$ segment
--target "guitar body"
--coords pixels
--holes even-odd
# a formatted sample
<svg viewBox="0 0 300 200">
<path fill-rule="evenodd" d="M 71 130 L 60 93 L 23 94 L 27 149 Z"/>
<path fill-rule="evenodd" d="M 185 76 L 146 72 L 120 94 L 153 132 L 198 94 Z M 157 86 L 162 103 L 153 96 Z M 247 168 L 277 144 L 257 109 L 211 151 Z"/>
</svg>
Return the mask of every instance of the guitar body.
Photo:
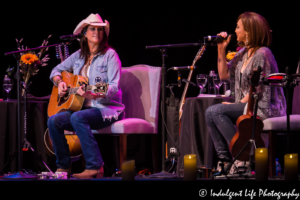
<svg viewBox="0 0 300 200">
<path fill-rule="evenodd" d="M 84 101 L 84 97 L 81 96 L 76 94 L 68 94 L 67 96 L 61 97 L 59 96 L 58 91 L 58 87 L 54 85 L 52 91 L 48 107 L 48 115 L 49 117 L 58 113 L 61 112 L 65 111 L 70 110 L 75 112 L 81 110 Z M 68 88 L 75 88 L 80 87 L 80 84 L 83 83 L 87 84 L 87 82 L 86 78 L 78 75 L 73 75 L 73 74 L 63 70 L 62 75 L 62 80 L 66 83 Z"/>
<path fill-rule="evenodd" d="M 238 118 L 236 123 L 238 129 L 236 133 L 232 139 L 229 146 L 229 149 L 233 157 L 236 158 L 238 154 L 241 152 L 241 154 L 239 155 L 238 160 L 244 161 L 248 161 L 249 159 L 251 144 L 247 145 L 247 146 L 242 152 L 241 151 L 246 144 L 247 144 L 248 140 L 252 138 L 253 120 L 253 116 L 247 115 L 243 115 Z M 262 120 L 258 117 L 257 116 L 256 123 L 256 128 L 254 136 L 255 144 L 256 144 L 256 148 L 261 148 L 265 147 L 264 141 L 263 141 L 261 136 L 261 132 L 263 129 L 263 125 L 264 127 Z"/>
<path fill-rule="evenodd" d="M 71 158 L 78 157 L 82 155 L 82 151 L 79 138 L 78 137 L 74 132 L 66 131 L 65 129 L 64 134 L 65 132 L 65 137 L 69 146 L 70 154 L 71 154 Z M 44 135 L 44 143 L 46 151 L 49 156 L 55 155 L 52 142 L 49 134 L 49 130 L 47 129 Z"/>
</svg>

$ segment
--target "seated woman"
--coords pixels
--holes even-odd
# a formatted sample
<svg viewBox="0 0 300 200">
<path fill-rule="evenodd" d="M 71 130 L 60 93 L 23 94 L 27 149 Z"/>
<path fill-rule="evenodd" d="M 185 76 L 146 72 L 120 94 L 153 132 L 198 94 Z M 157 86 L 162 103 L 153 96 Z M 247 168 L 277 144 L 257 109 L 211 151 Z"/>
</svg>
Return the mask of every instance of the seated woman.
<svg viewBox="0 0 300 200">
<path fill-rule="evenodd" d="M 91 130 L 104 128 L 110 125 L 114 122 L 124 117 L 124 111 L 125 107 L 122 103 L 122 93 L 119 85 L 121 69 L 121 63 L 116 51 L 108 46 L 109 24 L 105 20 L 105 24 L 99 14 L 90 14 L 86 19 L 82 20 L 74 30 L 74 34 L 82 33 L 83 37 L 80 40 L 81 49 L 74 53 L 64 61 L 53 69 L 51 73 L 50 78 L 58 88 L 59 95 L 62 97 L 66 94 L 67 88 L 66 83 L 62 81 L 61 72 L 66 71 L 71 72 L 75 75 L 80 75 L 88 78 L 88 85 L 94 85 L 100 82 L 104 82 L 109 84 L 106 94 L 100 93 L 96 94 L 91 92 L 86 92 L 82 89 L 83 85 L 78 89 L 77 94 L 85 98 L 82 109 L 77 112 L 67 111 L 56 114 L 52 116 L 48 119 L 48 125 L 50 137 L 52 141 L 54 150 L 56 157 L 57 172 L 71 172 L 70 167 L 71 161 L 69 148 L 64 135 L 64 130 L 75 131 L 79 139 L 85 160 L 86 164 L 86 168 L 84 172 L 77 174 L 73 174 L 73 177 L 82 178 L 91 178 L 103 172 L 103 162 L 97 142 L 94 137 Z"/>
<path fill-rule="evenodd" d="M 230 79 L 231 90 L 234 92 L 235 103 L 231 103 L 225 102 L 208 107 L 205 114 L 207 126 L 215 147 L 219 160 L 224 163 L 225 168 L 232 160 L 232 156 L 229 150 L 229 145 L 236 132 L 235 125 L 239 116 L 243 115 L 244 109 L 249 98 L 250 83 L 247 77 L 252 74 L 253 70 L 261 66 L 266 76 L 273 73 L 277 73 L 278 69 L 276 61 L 270 49 L 271 41 L 271 31 L 268 22 L 259 14 L 251 12 L 245 12 L 238 17 L 235 31 L 237 38 L 238 45 L 243 47 L 227 65 L 226 60 L 226 48 L 230 41 L 231 35 L 222 43 L 218 44 L 218 72 L 221 79 Z M 257 115 L 263 120 L 267 118 L 286 115 L 286 101 L 282 87 L 273 87 L 260 85 L 258 88 L 259 94 Z M 227 37 L 227 32 L 221 32 L 219 35 L 225 38 Z"/>
</svg>

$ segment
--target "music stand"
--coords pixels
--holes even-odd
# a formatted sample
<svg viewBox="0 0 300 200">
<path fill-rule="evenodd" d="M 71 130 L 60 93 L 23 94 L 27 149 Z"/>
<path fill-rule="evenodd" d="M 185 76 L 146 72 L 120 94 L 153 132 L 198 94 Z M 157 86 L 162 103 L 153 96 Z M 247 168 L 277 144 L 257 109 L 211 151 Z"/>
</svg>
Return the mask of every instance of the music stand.
<svg viewBox="0 0 300 200">
<path fill-rule="evenodd" d="M 23 53 L 30 51 L 33 51 L 46 48 L 51 47 L 62 45 L 64 45 L 64 43 L 59 43 L 61 44 L 57 44 L 51 45 L 38 47 L 29 49 L 5 53 L 5 56 L 12 55 L 16 58 L 17 62 L 16 78 L 17 80 L 17 122 L 18 144 L 18 172 L 15 173 L 11 175 L 5 176 L 2 178 L 7 178 L 28 179 L 35 179 L 39 177 L 36 175 L 32 175 L 26 174 L 21 171 L 22 169 L 22 150 L 26 151 L 27 150 L 29 149 L 33 151 L 38 158 L 39 161 L 43 162 L 43 163 L 50 172 L 52 172 L 51 170 L 42 159 L 40 155 L 37 155 L 37 154 L 32 147 L 32 145 L 28 142 L 26 138 L 27 124 L 27 105 L 26 107 L 27 101 L 27 90 L 30 85 L 24 85 L 24 91 L 25 89 L 24 98 L 24 105 L 25 103 L 24 110 L 24 140 L 23 144 L 22 146 L 21 136 L 21 110 L 20 112 L 21 99 L 20 95 L 21 91 L 21 77 L 19 63 L 20 58 L 20 54 Z M 14 158 L 9 158 L 9 163 Z M 15 153 L 13 153 L 13 157 L 15 157 Z M 23 146 L 23 149 L 20 147 Z M 6 167 L 7 163 L 5 166 Z"/>
</svg>

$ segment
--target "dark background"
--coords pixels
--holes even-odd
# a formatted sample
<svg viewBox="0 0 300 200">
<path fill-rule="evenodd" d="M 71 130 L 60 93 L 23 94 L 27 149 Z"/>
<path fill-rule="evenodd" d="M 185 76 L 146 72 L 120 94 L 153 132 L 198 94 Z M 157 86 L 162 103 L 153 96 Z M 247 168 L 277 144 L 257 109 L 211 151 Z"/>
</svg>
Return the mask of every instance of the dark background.
<svg viewBox="0 0 300 200">
<path fill-rule="evenodd" d="M 212 1 L 192 1 L 173 1 L 169 3 L 147 1 L 119 3 L 118 1 L 95 1 L 62 3 L 50 2 L 37 3 L 24 1 L 20 2 L 8 1 L 1 8 L 1 27 L 0 80 L 1 85 L 7 67 L 16 67 L 16 59 L 12 56 L 3 56 L 8 52 L 17 51 L 16 39 L 24 38 L 22 44 L 30 48 L 38 47 L 51 33 L 52 37 L 49 40 L 49 45 L 60 43 L 59 36 L 72 34 L 78 23 L 92 13 L 99 13 L 102 19 L 110 22 L 109 44 L 118 52 L 123 68 L 138 64 L 145 64 L 153 66 L 162 66 L 162 55 L 158 49 L 146 49 L 145 46 L 188 43 L 199 43 L 206 35 L 215 35 L 222 31 L 234 34 L 237 18 L 242 12 L 252 11 L 264 16 L 269 23 L 273 33 L 273 41 L 271 49 L 278 64 L 279 72 L 285 72 L 285 66 L 289 67 L 292 73 L 295 73 L 300 54 L 299 43 L 299 9 L 297 3 L 282 2 L 264 3 L 265 1 Z M 31 80 L 30 93 L 36 97 L 50 96 L 53 84 L 49 79 L 50 71 L 60 62 L 55 55 L 55 48 L 51 47 L 48 52 L 50 59 L 47 66 L 42 68 Z M 167 49 L 166 68 L 191 65 L 200 47 L 191 47 Z M 196 62 L 197 69 L 193 73 L 191 81 L 196 82 L 195 78 L 196 74 L 203 73 L 208 74 L 211 69 L 217 71 L 217 47 L 208 46 L 201 59 Z M 177 73 L 170 70 L 167 74 L 167 84 L 176 83 Z M 200 89 L 190 86 L 187 93 L 187 97 L 193 97 L 198 95 Z M 180 99 L 184 86 L 184 82 L 181 88 L 174 87 L 175 96 Z M 79 43 L 75 40 L 70 47 L 70 54 L 76 51 L 79 47 Z M 236 42 L 232 41 L 226 50 L 236 50 Z M 16 84 L 12 91 L 12 98 L 16 98 Z M 189 71 L 184 71 L 181 78 L 187 78 Z M 138 154 L 129 150 L 128 155 Z M 143 137 L 140 142 L 145 142 Z M 0 98 L 4 97 L 1 92 Z M 137 145 L 133 142 L 131 146 Z M 131 141 L 129 137 L 129 146 Z"/>
<path fill-rule="evenodd" d="M 252 1 L 246 4 L 241 1 L 215 2 L 207 3 L 200 1 L 194 3 L 182 2 L 161 4 L 157 2 L 123 3 L 91 1 L 82 4 L 68 3 L 33 3 L 8 1 L 6 6 L 2 8 L 1 49 L 0 58 L 1 62 L 0 73 L 0 82 L 1 86 L 6 69 L 13 66 L 16 68 L 16 61 L 13 56 L 3 56 L 6 52 L 17 51 L 16 40 L 23 38 L 22 44 L 31 48 L 38 47 L 51 34 L 49 45 L 61 42 L 59 36 L 72 34 L 77 24 L 91 13 L 99 13 L 102 18 L 110 21 L 110 28 L 109 43 L 118 53 L 123 66 L 126 67 L 138 64 L 145 64 L 155 66 L 162 66 L 161 52 L 157 49 L 146 49 L 145 46 L 187 43 L 199 43 L 206 35 L 214 35 L 222 31 L 234 34 L 237 16 L 246 11 L 252 11 L 260 14 L 266 18 L 270 25 L 273 32 L 273 42 L 271 49 L 278 64 L 279 71 L 283 73 L 287 65 L 294 74 L 300 57 L 298 30 L 299 16 L 297 3 L 281 3 L 267 4 L 260 1 Z M 37 75 L 32 77 L 31 94 L 35 96 L 45 96 L 50 94 L 52 89 L 52 83 L 49 79 L 50 72 L 60 61 L 55 56 L 55 48 L 51 47 L 48 52 L 50 58 L 48 66 L 41 68 Z M 200 47 L 201 46 L 167 49 L 166 68 L 191 65 Z M 217 46 L 208 46 L 202 57 L 196 64 L 198 68 L 194 71 L 191 81 L 196 82 L 195 77 L 199 72 L 208 74 L 211 69 L 217 71 Z M 167 74 L 167 84 L 176 83 L 177 73 L 170 70 Z M 195 96 L 200 92 L 198 88 L 190 86 L 186 96 Z M 76 51 L 79 47 L 79 42 L 74 41 L 70 48 L 70 54 Z M 180 98 L 185 84 L 180 88 L 174 88 L 175 95 Z M 228 50 L 234 51 L 236 42 L 232 41 L 228 47 Z M 182 78 L 187 78 L 188 70 L 182 73 Z M 11 94 L 16 97 L 14 90 Z"/>
</svg>

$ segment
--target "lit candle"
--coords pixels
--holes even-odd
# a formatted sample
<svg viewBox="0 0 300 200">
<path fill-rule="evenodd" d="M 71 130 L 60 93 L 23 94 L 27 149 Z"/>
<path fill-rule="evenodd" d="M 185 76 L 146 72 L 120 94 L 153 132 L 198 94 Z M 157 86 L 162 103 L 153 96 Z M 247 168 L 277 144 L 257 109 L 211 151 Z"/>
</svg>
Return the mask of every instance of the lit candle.
<svg viewBox="0 0 300 200">
<path fill-rule="evenodd" d="M 285 180 L 290 181 L 294 180 L 298 180 L 298 154 L 286 154 L 284 157 L 284 168 Z"/>
<path fill-rule="evenodd" d="M 259 181 L 263 181 L 268 180 L 268 149 L 266 148 L 256 148 L 255 153 L 255 179 Z"/>
<path fill-rule="evenodd" d="M 195 180 L 196 180 L 197 165 L 196 162 L 196 154 L 191 154 L 189 155 L 185 155 L 184 158 L 184 180 L 190 180 L 188 181 Z"/>
<path fill-rule="evenodd" d="M 134 181 L 135 177 L 135 162 L 134 160 L 130 160 L 122 163 L 122 167 L 121 171 L 122 170 L 121 174 L 122 176 L 122 180 L 127 181 Z"/>
</svg>

